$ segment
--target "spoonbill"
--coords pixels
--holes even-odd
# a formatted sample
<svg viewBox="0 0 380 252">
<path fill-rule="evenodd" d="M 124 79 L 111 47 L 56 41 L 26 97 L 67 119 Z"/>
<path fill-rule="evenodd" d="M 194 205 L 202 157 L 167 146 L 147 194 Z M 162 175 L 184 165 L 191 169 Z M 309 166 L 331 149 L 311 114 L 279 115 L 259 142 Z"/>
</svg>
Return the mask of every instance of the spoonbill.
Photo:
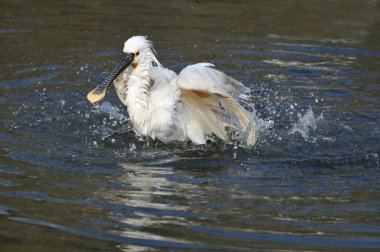
<svg viewBox="0 0 380 252">
<path fill-rule="evenodd" d="M 250 90 L 240 82 L 220 71 L 215 69 L 213 64 L 207 63 L 200 63 L 187 66 L 178 75 L 173 71 L 163 67 L 158 60 L 151 41 L 144 36 L 133 36 L 126 41 L 119 62 L 105 80 L 87 95 L 87 99 L 93 104 L 98 102 L 105 97 L 108 88 L 113 81 L 119 99 L 126 106 L 131 121 L 137 134 L 147 136 L 164 142 L 177 141 L 185 141 L 189 139 L 195 144 L 205 144 L 212 134 L 225 141 L 238 141 L 243 144 L 250 146 L 254 145 L 256 141 L 256 134 L 255 123 L 251 115 L 238 101 L 248 100 Z"/>
</svg>

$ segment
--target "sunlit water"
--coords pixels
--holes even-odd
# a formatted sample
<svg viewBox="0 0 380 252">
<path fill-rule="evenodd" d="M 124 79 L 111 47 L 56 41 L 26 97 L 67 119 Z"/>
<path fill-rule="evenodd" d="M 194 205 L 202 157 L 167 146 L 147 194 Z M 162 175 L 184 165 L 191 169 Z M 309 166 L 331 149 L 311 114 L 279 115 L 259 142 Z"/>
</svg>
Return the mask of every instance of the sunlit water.
<svg viewBox="0 0 380 252">
<path fill-rule="evenodd" d="M 74 1 L 50 3 L 43 1 L 6 1 L 1 3 L 0 22 L 1 51 L 0 64 L 0 106 L 1 114 L 0 137 L 0 251 L 53 251 L 59 249 L 66 251 L 225 250 L 258 250 L 359 251 L 380 249 L 380 160 L 380 2 L 368 1 L 267 1 L 241 3 L 185 1 L 176 3 L 164 2 L 91 1 L 84 3 Z M 86 101 L 85 95 L 107 75 L 118 58 L 124 41 L 131 35 L 147 35 L 153 40 L 162 64 L 178 72 L 187 64 L 207 61 L 252 88 L 252 100 L 246 106 L 254 109 L 260 134 L 257 145 L 253 148 L 215 141 L 205 146 L 195 146 L 189 143 L 164 144 L 135 135 L 127 114 L 112 89 L 103 104 L 94 107 Z"/>
</svg>

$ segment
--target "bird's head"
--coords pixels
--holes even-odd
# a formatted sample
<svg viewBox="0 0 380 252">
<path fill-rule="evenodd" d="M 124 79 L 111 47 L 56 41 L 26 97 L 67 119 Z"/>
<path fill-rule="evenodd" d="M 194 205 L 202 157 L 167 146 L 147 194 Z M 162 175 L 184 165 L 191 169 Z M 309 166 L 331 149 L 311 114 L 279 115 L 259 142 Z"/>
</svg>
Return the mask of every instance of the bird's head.
<svg viewBox="0 0 380 252">
<path fill-rule="evenodd" d="M 159 66 L 159 63 L 154 55 L 152 46 L 152 42 L 148 40 L 145 36 L 133 36 L 125 42 L 122 54 L 116 66 L 113 70 L 104 81 L 88 94 L 87 98 L 91 103 L 95 103 L 103 99 L 105 96 L 107 89 L 110 85 L 118 76 L 124 72 L 124 70 L 131 66 L 135 68 L 144 63 L 152 64 L 150 62 L 155 61 Z"/>
<path fill-rule="evenodd" d="M 124 45 L 123 52 L 123 53 L 132 55 L 133 57 L 132 64 L 135 69 L 137 66 L 145 61 L 149 60 L 152 56 L 152 42 L 148 40 L 145 36 L 133 36 L 126 41 Z"/>
</svg>

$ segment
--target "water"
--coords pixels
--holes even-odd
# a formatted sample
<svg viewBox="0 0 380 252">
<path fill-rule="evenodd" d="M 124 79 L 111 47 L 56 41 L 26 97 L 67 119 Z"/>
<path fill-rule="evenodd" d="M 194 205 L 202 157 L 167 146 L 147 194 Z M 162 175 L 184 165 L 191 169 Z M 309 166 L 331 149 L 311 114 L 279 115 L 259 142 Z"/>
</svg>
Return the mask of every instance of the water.
<svg viewBox="0 0 380 252">
<path fill-rule="evenodd" d="M 55 1 L 2 1 L 0 16 L 1 55 L 0 60 L 0 154 L 0 251 L 53 251 L 59 248 L 66 251 L 119 251 L 258 250 L 359 251 L 380 250 L 380 185 L 379 181 L 380 123 L 380 2 L 375 0 L 358 1 L 279 1 L 213 2 L 204 3 L 199 1 L 162 2 L 118 1 Z M 95 107 L 87 102 L 85 96 L 113 67 L 127 37 L 141 34 L 153 39 L 161 64 L 178 72 L 187 64 L 207 61 L 249 86 L 253 95 L 251 103 L 257 112 L 260 135 L 257 145 L 250 149 L 217 141 L 201 147 L 185 143 L 165 144 L 136 136 L 129 121 L 126 111 L 112 91 L 102 105 Z"/>
</svg>

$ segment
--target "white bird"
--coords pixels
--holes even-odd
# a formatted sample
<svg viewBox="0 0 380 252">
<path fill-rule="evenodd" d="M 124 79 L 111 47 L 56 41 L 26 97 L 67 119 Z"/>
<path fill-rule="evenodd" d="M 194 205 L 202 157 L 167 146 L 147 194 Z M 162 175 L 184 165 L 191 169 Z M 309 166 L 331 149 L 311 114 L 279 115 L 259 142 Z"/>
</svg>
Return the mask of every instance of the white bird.
<svg viewBox="0 0 380 252">
<path fill-rule="evenodd" d="M 190 140 L 195 144 L 205 144 L 212 134 L 226 142 L 236 140 L 251 147 L 256 141 L 256 131 L 253 118 L 249 112 L 240 105 L 239 101 L 248 99 L 247 93 L 251 90 L 241 83 L 218 70 L 214 69 L 214 65 L 207 63 L 200 63 L 188 66 L 178 74 L 162 66 L 157 59 L 151 42 L 144 36 L 133 36 L 125 42 L 122 55 L 117 65 L 104 81 L 86 96 L 91 103 L 96 103 L 104 98 L 108 87 L 113 82 L 118 96 L 122 103 L 127 106 L 128 113 L 135 130 L 139 134 L 165 142 Z"/>
</svg>

